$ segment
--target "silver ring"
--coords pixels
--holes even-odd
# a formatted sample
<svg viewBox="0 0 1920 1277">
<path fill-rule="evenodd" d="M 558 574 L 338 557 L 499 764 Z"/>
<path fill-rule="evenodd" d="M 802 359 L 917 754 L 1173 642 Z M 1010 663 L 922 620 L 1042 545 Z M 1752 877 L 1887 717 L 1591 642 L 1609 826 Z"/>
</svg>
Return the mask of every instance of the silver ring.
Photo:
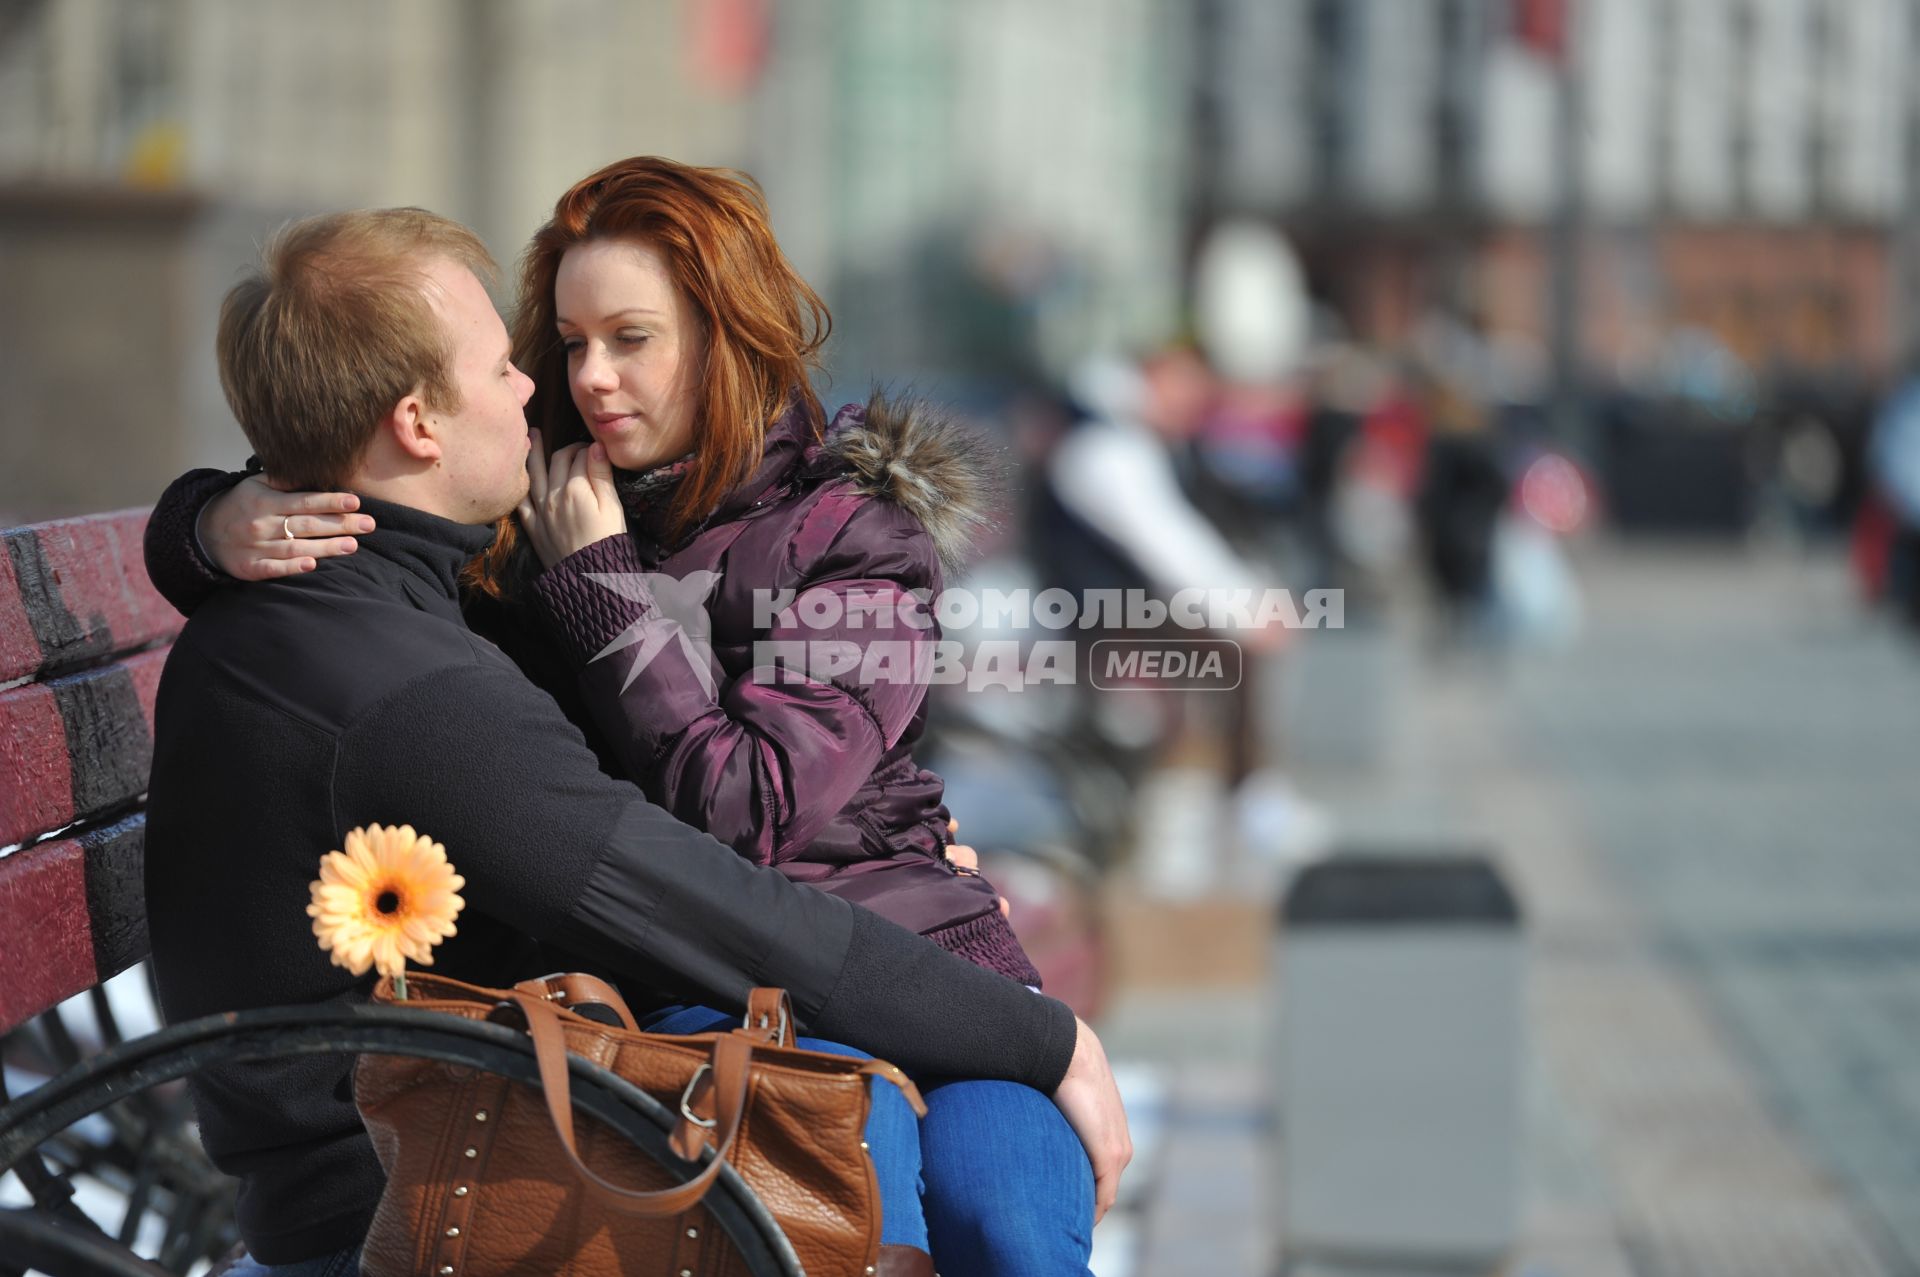
<svg viewBox="0 0 1920 1277">
<path fill-rule="evenodd" d="M 283 530 L 286 540 L 291 541 L 295 538 L 290 526 L 290 515 L 283 518 Z"/>
</svg>

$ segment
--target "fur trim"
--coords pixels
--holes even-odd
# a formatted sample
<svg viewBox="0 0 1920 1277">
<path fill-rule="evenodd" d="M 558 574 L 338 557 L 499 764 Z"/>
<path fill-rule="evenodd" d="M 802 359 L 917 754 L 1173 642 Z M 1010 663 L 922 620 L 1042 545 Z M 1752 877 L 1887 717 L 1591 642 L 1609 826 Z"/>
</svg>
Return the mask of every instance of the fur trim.
<svg viewBox="0 0 1920 1277">
<path fill-rule="evenodd" d="M 929 534 L 949 576 L 957 573 L 969 555 L 975 534 L 990 526 L 990 515 L 1004 482 L 999 454 L 980 437 L 922 399 L 892 401 L 876 389 L 866 407 L 863 422 L 852 422 L 830 435 L 826 448 L 853 469 L 861 490 L 896 503 L 919 520 Z"/>
</svg>

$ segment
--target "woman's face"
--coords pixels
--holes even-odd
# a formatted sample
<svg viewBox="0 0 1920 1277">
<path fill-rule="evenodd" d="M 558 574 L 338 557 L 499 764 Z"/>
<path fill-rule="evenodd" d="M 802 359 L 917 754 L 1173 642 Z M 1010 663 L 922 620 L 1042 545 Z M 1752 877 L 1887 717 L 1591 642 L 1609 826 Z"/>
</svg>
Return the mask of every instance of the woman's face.
<svg viewBox="0 0 1920 1277">
<path fill-rule="evenodd" d="M 650 244 L 636 240 L 593 241 L 567 250 L 560 261 L 555 286 L 557 330 L 566 352 L 571 396 L 591 436 L 605 446 L 613 466 L 636 472 L 679 459 L 692 450 L 697 389 L 694 380 L 702 363 L 703 337 L 690 305 L 674 283 L 662 255 Z"/>
</svg>

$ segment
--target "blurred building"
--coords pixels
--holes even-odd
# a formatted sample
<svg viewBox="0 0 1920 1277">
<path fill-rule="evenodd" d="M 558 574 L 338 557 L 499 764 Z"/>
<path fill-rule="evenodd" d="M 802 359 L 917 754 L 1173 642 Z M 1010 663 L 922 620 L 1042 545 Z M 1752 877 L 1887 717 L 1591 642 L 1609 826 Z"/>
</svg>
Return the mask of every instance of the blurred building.
<svg viewBox="0 0 1920 1277">
<path fill-rule="evenodd" d="M 0 410 L 0 514 L 18 518 L 148 500 L 181 467 L 245 455 L 219 395 L 210 350 L 218 300 L 259 239 L 285 216 L 327 208 L 419 203 L 473 225 L 508 266 L 561 191 L 596 166 L 638 152 L 745 168 L 764 181 L 784 244 L 836 310 L 840 384 L 858 395 L 871 375 L 955 383 L 1076 357 L 1094 345 L 1158 339 L 1177 322 L 1190 65 L 1185 7 L 1173 0 L 976 0 L 935 6 L 888 0 L 276 0 L 18 0 L 0 5 L 0 259 L 9 400 Z M 142 356 L 103 380 L 97 361 L 101 341 Z"/>
<path fill-rule="evenodd" d="M 804 273 L 827 282 L 843 337 L 838 360 L 845 382 L 868 375 L 959 380 L 1002 377 L 1026 362 L 1057 368 L 1094 348 L 1163 339 L 1177 323 L 1182 279 L 1192 66 L 1190 6 L 1180 0 L 980 0 L 935 4 L 879 0 L 784 4 L 778 9 L 777 52 L 765 90 L 754 171 L 766 182 L 787 247 Z"/>
<path fill-rule="evenodd" d="M 240 450 L 213 377 L 210 336 L 219 297 L 265 231 L 287 215 L 324 208 L 417 202 L 473 224 L 508 264 L 561 190 L 602 162 L 643 152 L 745 168 L 763 181 L 784 245 L 835 310 L 838 391 L 857 396 L 875 375 L 963 391 L 1058 373 L 1087 351 L 1150 344 L 1181 331 L 1192 251 L 1219 217 L 1253 213 L 1293 237 L 1316 291 L 1361 334 L 1395 344 L 1437 303 L 1476 314 L 1520 344 L 1550 345 L 1552 245 L 1577 242 L 1579 346 L 1598 372 L 1629 370 L 1682 327 L 1706 328 L 1750 363 L 1885 370 L 1907 346 L 1920 290 L 1920 236 L 1900 216 L 1920 186 L 1920 86 L 1902 72 L 1920 46 L 1920 0 L 950 0 L 143 0 L 0 1 L 0 364 L 12 392 L 0 410 L 0 514 L 18 517 L 142 501 L 185 464 L 234 460 Z M 121 355 L 103 378 L 101 344 Z"/>
<path fill-rule="evenodd" d="M 581 0 L 15 0 L 0 7 L 0 372 L 11 391 L 0 408 L 0 522 L 152 501 L 167 478 L 192 464 L 235 464 L 246 452 L 218 389 L 211 347 L 219 300 L 272 227 L 291 215 L 342 207 L 421 204 L 475 226 L 507 270 L 563 189 L 598 165 L 627 154 L 659 152 L 696 162 L 737 164 L 747 158 L 753 87 L 767 53 L 767 5 L 750 0 L 692 6 Z"/>
<path fill-rule="evenodd" d="M 1480 315 L 1495 331 L 1544 340 L 1551 328 L 1547 283 L 1554 226 L 1571 176 L 1579 260 L 1580 346 L 1599 372 L 1629 369 L 1683 325 L 1708 329 L 1751 365 L 1887 370 L 1912 339 L 1913 296 L 1895 298 L 1905 210 L 1920 190 L 1920 93 L 1909 71 L 1920 48 L 1920 5 L 1911 0 L 1205 0 L 1201 40 L 1201 218 L 1246 211 L 1275 218 L 1296 235 L 1320 291 L 1360 333 L 1389 343 L 1404 340 L 1421 312 L 1439 303 Z M 1558 119 L 1564 93 L 1574 113 L 1569 126 Z"/>
<path fill-rule="evenodd" d="M 183 190 L 217 200 L 278 208 L 419 204 L 473 224 L 509 263 L 567 185 L 613 157 L 655 150 L 700 163 L 742 160 L 752 79 L 765 55 L 766 4 L 623 3 L 619 0 L 209 0 L 15 0 L 0 14 L 0 179 Z"/>
</svg>

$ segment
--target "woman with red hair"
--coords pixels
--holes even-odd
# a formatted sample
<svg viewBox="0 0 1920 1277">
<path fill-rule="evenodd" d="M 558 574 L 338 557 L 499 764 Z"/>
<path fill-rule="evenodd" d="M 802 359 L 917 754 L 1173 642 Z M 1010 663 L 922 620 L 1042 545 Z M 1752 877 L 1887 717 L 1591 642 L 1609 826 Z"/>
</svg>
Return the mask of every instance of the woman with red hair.
<svg viewBox="0 0 1920 1277">
<path fill-rule="evenodd" d="M 534 379 L 528 497 L 467 575 L 464 605 L 472 628 L 495 641 L 579 723 L 609 771 L 635 780 L 652 800 L 751 858 L 914 929 L 948 950 L 1033 987 L 1040 982 L 984 879 L 947 857 L 950 827 L 941 781 L 912 758 L 925 721 L 925 664 L 938 637 L 930 603 L 984 515 L 989 468 L 976 443 L 924 407 L 875 398 L 827 417 L 808 380 L 831 322 L 822 301 L 783 258 L 758 189 L 740 175 L 643 156 L 606 166 L 565 193 L 523 257 L 512 361 Z M 888 1192 L 887 1242 L 931 1250 L 944 1274 L 1085 1273 L 1095 1215 L 1109 1205 L 1127 1154 L 1124 1138 L 1101 1140 L 1098 1172 L 1059 1108 L 1034 1089 L 996 1081 L 922 1079 L 930 1110 L 919 1132 L 925 1228 Z M 188 477 L 163 497 L 160 512 L 196 517 L 205 545 L 149 546 L 155 579 L 183 610 L 224 574 L 249 580 L 289 574 L 351 549 L 365 515 L 311 515 L 317 499 L 226 476 Z M 701 1032 L 722 1018 L 710 1008 L 675 1007 L 654 1017 L 656 1031 Z"/>
</svg>

